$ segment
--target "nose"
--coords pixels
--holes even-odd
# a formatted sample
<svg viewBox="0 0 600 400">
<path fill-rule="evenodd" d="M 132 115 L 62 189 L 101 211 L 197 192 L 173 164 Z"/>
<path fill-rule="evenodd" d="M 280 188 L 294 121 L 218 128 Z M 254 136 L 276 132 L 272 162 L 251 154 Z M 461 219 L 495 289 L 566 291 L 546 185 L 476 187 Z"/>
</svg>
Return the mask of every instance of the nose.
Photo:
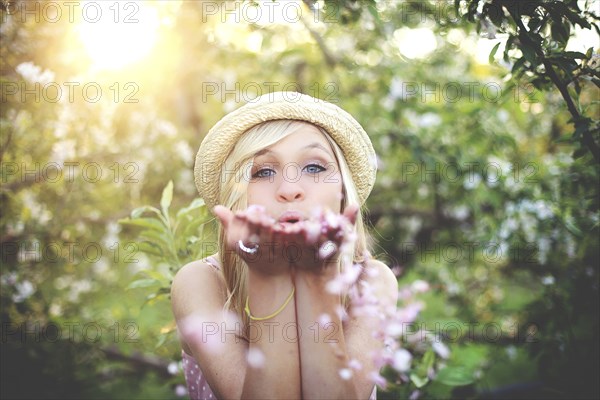
<svg viewBox="0 0 600 400">
<path fill-rule="evenodd" d="M 284 178 L 281 181 L 277 189 L 277 193 L 276 193 L 278 201 L 283 202 L 287 202 L 298 201 L 304 199 L 305 193 L 303 188 L 299 181 L 300 180 Z"/>
</svg>

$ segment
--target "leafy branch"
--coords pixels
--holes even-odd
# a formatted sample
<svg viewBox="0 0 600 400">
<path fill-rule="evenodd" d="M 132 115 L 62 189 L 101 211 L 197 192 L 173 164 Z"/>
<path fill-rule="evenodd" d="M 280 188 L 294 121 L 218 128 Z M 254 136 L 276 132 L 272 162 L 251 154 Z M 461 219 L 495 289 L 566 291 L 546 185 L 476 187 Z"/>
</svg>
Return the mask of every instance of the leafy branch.
<svg viewBox="0 0 600 400">
<path fill-rule="evenodd" d="M 162 295 L 169 293 L 172 279 L 177 270 L 186 263 L 202 258 L 209 252 L 214 251 L 215 247 L 206 245 L 214 242 L 213 237 L 214 231 L 210 225 L 212 219 L 202 199 L 196 198 L 187 206 L 177 211 L 173 219 L 170 214 L 170 209 L 173 198 L 173 184 L 171 180 L 163 190 L 160 202 L 160 209 L 147 205 L 134 209 L 129 218 L 119 220 L 120 224 L 142 229 L 138 235 L 137 241 L 140 251 L 148 255 L 160 265 L 168 265 L 168 270 L 164 271 L 156 267 L 145 269 L 139 273 L 140 277 L 132 282 L 128 289 L 158 287 L 156 291 L 148 295 L 147 301 L 151 301 Z"/>
<path fill-rule="evenodd" d="M 500 0 L 485 1 L 479 0 L 455 0 L 455 7 L 471 23 L 477 22 L 477 30 L 507 33 L 508 37 L 505 45 L 504 60 L 513 64 L 511 73 L 515 79 L 527 79 L 539 90 L 547 90 L 552 86 L 557 88 L 565 102 L 575 129 L 571 140 L 580 142 L 593 156 L 597 163 L 600 163 L 600 148 L 596 139 L 600 131 L 600 122 L 597 115 L 585 116 L 579 101 L 583 86 L 592 81 L 600 89 L 600 73 L 594 48 L 589 48 L 586 54 L 565 50 L 572 31 L 577 25 L 584 29 L 594 29 L 599 32 L 598 23 L 600 19 L 592 12 L 579 10 L 578 1 L 536 0 L 532 1 Z M 585 150 L 577 150 L 574 157 L 584 156 Z M 499 45 L 492 50 L 490 60 L 494 57 Z M 512 53 L 515 49 L 521 52 Z"/>
</svg>

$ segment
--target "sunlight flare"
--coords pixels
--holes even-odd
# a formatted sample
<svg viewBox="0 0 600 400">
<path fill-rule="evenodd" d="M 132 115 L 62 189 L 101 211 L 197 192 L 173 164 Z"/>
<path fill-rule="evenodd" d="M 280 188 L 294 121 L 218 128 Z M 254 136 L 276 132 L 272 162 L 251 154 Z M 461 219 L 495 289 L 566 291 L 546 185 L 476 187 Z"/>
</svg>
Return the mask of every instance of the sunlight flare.
<svg viewBox="0 0 600 400">
<path fill-rule="evenodd" d="M 78 25 L 78 35 L 90 60 L 95 68 L 115 70 L 141 60 L 149 54 L 155 44 L 160 23 L 158 10 L 150 4 L 143 2 L 129 2 L 125 3 L 117 2 L 94 2 L 96 8 L 85 15 Z"/>
</svg>

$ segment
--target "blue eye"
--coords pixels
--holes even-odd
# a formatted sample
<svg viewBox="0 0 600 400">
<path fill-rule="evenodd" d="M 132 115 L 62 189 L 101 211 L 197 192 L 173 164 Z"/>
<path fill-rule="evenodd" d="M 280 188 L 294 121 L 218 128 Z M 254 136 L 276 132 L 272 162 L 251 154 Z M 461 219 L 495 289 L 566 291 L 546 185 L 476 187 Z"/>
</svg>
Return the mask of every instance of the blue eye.
<svg viewBox="0 0 600 400">
<path fill-rule="evenodd" d="M 311 174 L 314 174 L 322 172 L 326 170 L 326 168 L 318 164 L 309 164 L 303 169 L 307 172 Z"/>
<path fill-rule="evenodd" d="M 274 174 L 274 170 L 273 170 L 269 168 L 263 168 L 259 170 L 252 175 L 252 178 L 266 178 L 271 176 Z"/>
</svg>

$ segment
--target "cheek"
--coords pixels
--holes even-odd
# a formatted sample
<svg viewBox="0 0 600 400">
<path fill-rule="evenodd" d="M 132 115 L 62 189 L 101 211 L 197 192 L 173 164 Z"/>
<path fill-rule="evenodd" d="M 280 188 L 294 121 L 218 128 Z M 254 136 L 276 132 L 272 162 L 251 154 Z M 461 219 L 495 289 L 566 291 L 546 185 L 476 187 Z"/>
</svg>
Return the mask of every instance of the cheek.
<svg viewBox="0 0 600 400">
<path fill-rule="evenodd" d="M 248 204 L 258 204 L 255 202 L 261 198 L 259 189 L 256 184 L 251 183 L 248 185 L 247 192 L 247 200 Z"/>
<path fill-rule="evenodd" d="M 247 192 L 247 196 L 248 204 L 266 205 L 265 201 L 266 202 L 274 196 L 275 185 L 267 181 L 257 181 L 248 183 Z"/>
<path fill-rule="evenodd" d="M 341 212 L 341 207 L 343 196 L 343 191 L 341 179 L 341 176 L 337 175 L 338 176 L 332 176 L 330 182 L 326 183 L 324 188 L 322 187 L 323 202 L 328 205 L 329 208 L 334 211 Z"/>
</svg>

